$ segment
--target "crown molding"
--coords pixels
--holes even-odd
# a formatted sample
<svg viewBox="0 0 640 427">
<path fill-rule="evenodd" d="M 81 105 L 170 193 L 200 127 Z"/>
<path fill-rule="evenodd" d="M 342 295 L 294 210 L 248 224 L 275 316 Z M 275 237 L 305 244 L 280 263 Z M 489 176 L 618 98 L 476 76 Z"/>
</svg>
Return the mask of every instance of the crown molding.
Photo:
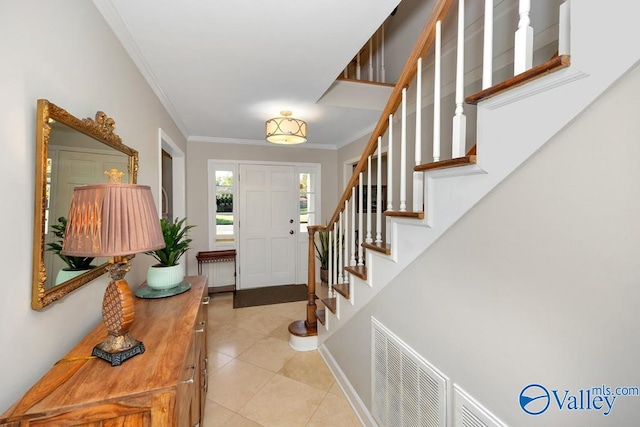
<svg viewBox="0 0 640 427">
<path fill-rule="evenodd" d="M 175 109 L 164 92 L 139 47 L 134 40 L 124 22 L 111 1 L 112 0 L 93 0 L 94 4 L 113 31 L 116 37 L 120 42 L 136 66 L 172 119 L 184 137 L 188 140 L 188 133 L 186 127 Z"/>
</svg>

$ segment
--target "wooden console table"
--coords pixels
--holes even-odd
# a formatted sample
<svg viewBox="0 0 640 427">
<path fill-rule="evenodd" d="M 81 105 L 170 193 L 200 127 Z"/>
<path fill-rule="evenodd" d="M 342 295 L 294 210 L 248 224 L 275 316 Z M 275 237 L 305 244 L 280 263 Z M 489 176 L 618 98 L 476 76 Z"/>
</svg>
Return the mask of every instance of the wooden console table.
<svg viewBox="0 0 640 427">
<path fill-rule="evenodd" d="M 197 253 L 196 257 L 198 264 L 198 274 L 202 275 L 202 263 L 234 262 L 234 282 L 232 285 L 215 287 L 211 285 L 208 289 L 209 294 L 228 292 L 236 292 L 236 249 L 226 250 L 202 251 Z"/>
<path fill-rule="evenodd" d="M 70 426 L 187 427 L 201 425 L 207 388 L 206 351 L 206 330 L 208 297 L 205 292 L 207 280 L 206 276 L 192 276 L 184 279 L 191 284 L 191 289 L 179 295 L 156 299 L 135 299 L 135 320 L 130 332 L 132 336 L 144 343 L 146 351 L 115 367 L 104 361 L 90 356 L 94 345 L 104 340 L 107 333 L 103 322 L 84 338 L 15 404 L 0 416 L 0 426 Z"/>
</svg>

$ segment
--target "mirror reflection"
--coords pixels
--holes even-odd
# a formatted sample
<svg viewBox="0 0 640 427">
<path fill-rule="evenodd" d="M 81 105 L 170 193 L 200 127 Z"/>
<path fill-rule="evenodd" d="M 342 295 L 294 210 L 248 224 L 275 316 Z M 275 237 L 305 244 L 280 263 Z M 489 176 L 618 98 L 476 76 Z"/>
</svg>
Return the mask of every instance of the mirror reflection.
<svg viewBox="0 0 640 427">
<path fill-rule="evenodd" d="M 64 110 L 45 100 L 38 100 L 36 199 L 34 249 L 34 275 L 32 308 L 40 309 L 104 273 L 105 258 L 96 259 L 64 256 L 60 252 L 66 226 L 66 220 L 74 186 L 102 183 L 106 182 L 104 171 L 114 168 L 124 172 L 123 182 L 135 183 L 137 170 L 137 152 L 125 146 L 113 131 L 115 122 L 101 112 L 96 113 L 96 119 L 77 119 Z"/>
<path fill-rule="evenodd" d="M 108 261 L 108 259 L 96 259 L 76 257 L 66 257 L 60 253 L 68 212 L 74 187 L 81 185 L 105 183 L 106 179 L 104 172 L 113 168 L 124 171 L 128 171 L 128 156 L 86 135 L 58 122 L 50 121 L 51 130 L 50 132 L 47 163 L 47 182 L 50 187 L 48 205 L 45 211 L 45 266 L 48 273 L 45 285 L 46 291 Z M 127 172 L 123 177 L 123 182 L 131 182 Z"/>
</svg>

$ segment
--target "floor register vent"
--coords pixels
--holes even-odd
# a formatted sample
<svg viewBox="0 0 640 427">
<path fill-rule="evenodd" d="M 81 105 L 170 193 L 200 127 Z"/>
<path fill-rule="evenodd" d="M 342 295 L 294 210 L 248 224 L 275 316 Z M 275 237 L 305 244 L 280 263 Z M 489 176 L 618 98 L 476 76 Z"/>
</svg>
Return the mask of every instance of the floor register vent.
<svg viewBox="0 0 640 427">
<path fill-rule="evenodd" d="M 372 407 L 373 417 L 380 426 L 402 426 L 447 427 L 446 413 L 447 378 L 443 375 L 372 316 Z"/>
</svg>

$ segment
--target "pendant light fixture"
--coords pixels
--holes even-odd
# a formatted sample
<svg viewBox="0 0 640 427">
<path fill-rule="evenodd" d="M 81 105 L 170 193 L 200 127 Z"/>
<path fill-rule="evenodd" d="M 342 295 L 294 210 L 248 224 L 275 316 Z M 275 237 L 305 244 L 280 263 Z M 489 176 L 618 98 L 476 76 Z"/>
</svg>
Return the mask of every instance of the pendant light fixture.
<svg viewBox="0 0 640 427">
<path fill-rule="evenodd" d="M 297 119 L 290 117 L 292 115 L 291 111 L 281 111 L 281 117 L 272 118 L 266 121 L 266 140 L 271 143 L 292 145 L 295 144 L 305 143 L 307 140 L 306 134 L 307 130 L 306 123 L 302 120 Z"/>
</svg>

